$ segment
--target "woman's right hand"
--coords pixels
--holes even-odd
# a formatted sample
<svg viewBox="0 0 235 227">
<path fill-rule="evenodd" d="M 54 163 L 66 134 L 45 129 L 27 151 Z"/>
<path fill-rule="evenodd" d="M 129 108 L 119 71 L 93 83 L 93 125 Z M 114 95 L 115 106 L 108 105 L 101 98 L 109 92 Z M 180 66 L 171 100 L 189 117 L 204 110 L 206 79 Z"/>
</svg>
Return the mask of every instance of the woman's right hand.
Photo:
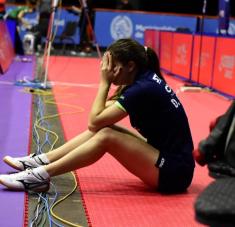
<svg viewBox="0 0 235 227">
<path fill-rule="evenodd" d="M 113 59 L 113 58 L 110 52 L 106 51 L 104 55 L 101 62 L 101 79 L 106 82 L 110 84 L 111 84 L 116 75 L 119 73 L 120 68 L 118 66 L 114 66 Z"/>
<path fill-rule="evenodd" d="M 101 78 L 102 80 L 111 84 L 113 79 L 113 62 L 112 57 L 110 53 L 111 52 L 105 52 L 101 62 Z"/>
</svg>

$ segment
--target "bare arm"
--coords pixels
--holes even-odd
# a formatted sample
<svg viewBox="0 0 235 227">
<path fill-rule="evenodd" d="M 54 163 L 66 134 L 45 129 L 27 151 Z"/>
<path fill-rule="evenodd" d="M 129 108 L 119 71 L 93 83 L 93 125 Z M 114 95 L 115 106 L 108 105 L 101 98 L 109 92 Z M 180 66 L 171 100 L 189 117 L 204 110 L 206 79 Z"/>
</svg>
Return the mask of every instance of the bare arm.
<svg viewBox="0 0 235 227">
<path fill-rule="evenodd" d="M 112 61 L 112 57 L 110 53 L 106 53 L 104 57 L 103 58 L 101 65 L 101 78 L 97 94 L 92 106 L 91 111 L 89 117 L 88 128 L 92 131 L 96 131 L 104 127 L 112 125 L 119 121 L 126 116 L 128 116 L 126 112 L 120 109 L 114 103 L 107 103 L 107 99 L 111 84 L 114 77 L 119 73 L 119 69 L 114 69 Z"/>
</svg>

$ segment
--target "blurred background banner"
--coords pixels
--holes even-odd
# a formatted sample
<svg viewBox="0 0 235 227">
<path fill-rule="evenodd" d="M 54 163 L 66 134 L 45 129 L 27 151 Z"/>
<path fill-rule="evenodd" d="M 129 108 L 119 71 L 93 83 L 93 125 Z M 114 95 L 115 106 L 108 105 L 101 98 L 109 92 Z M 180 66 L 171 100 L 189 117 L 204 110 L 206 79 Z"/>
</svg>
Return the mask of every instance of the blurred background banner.
<svg viewBox="0 0 235 227">
<path fill-rule="evenodd" d="M 229 25 L 230 17 L 230 0 L 219 0 L 219 23 L 218 27 L 219 31 L 219 34 L 228 34 Z"/>
<path fill-rule="evenodd" d="M 197 17 L 183 16 L 165 15 L 145 13 L 140 15 L 138 12 L 134 13 L 120 12 L 114 12 L 96 11 L 95 28 L 95 33 L 97 38 L 97 42 L 102 46 L 107 46 L 115 40 L 119 38 L 130 37 L 134 38 L 142 44 L 144 43 L 144 31 L 147 29 L 151 29 L 171 31 L 175 31 L 179 28 L 183 28 L 193 33 L 196 32 L 197 24 Z"/>
<path fill-rule="evenodd" d="M 124 37 L 131 37 L 143 44 L 144 42 L 144 33 L 146 29 L 169 31 L 180 31 L 193 33 L 197 33 L 199 19 L 197 15 L 191 15 L 187 16 L 183 15 L 171 15 L 156 13 L 133 11 L 121 11 L 109 9 L 95 9 L 95 23 L 94 28 L 97 44 L 102 47 L 106 47 L 111 44 L 115 40 Z M 229 35 L 235 35 L 235 18 L 217 17 L 204 17 L 204 33 L 211 35 L 217 35 L 220 29 L 226 29 Z M 56 12 L 55 19 L 56 31 L 56 36 L 60 36 L 62 33 L 68 22 L 79 22 L 79 14 L 76 14 L 65 8 L 62 8 Z M 26 14 L 24 18 L 28 21 L 29 24 L 35 25 L 37 22 L 37 13 Z M 79 44 L 80 40 L 79 33 L 79 27 L 78 25 L 76 31 L 72 37 L 75 43 Z M 27 32 L 24 27 L 21 27 L 20 34 L 22 40 Z M 228 17 L 229 8 L 226 0 L 219 0 L 224 2 L 223 7 L 226 7 L 226 14 Z M 15 6 L 7 6 L 7 11 L 9 11 Z M 60 42 L 59 38 L 54 40 L 56 43 Z"/>
</svg>

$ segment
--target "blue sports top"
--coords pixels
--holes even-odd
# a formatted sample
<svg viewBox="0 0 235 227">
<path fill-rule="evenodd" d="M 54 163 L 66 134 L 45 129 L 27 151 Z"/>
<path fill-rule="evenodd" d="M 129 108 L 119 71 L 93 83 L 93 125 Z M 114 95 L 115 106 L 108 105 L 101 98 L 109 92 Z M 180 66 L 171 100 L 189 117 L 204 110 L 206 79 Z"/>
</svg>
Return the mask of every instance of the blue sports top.
<svg viewBox="0 0 235 227">
<path fill-rule="evenodd" d="M 167 84 L 154 73 L 149 71 L 137 77 L 139 78 L 131 85 L 126 87 L 120 96 L 117 101 L 117 105 L 128 113 L 132 127 L 136 129 L 143 136 L 148 140 L 146 141 L 160 151 L 171 152 L 181 152 L 192 153 L 193 145 L 191 134 L 186 114 L 182 105 L 173 91 Z"/>
</svg>

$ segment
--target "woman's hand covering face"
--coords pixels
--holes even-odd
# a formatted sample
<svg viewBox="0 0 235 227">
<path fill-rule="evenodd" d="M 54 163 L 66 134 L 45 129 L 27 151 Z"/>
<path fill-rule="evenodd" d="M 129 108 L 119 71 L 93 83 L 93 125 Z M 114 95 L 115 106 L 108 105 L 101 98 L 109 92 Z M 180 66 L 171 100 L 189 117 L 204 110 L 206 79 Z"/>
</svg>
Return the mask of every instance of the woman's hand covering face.
<svg viewBox="0 0 235 227">
<path fill-rule="evenodd" d="M 101 64 L 101 79 L 102 79 L 107 82 L 111 84 L 115 78 L 119 73 L 121 68 L 120 65 L 115 65 L 113 58 L 110 52 L 105 52 L 105 53 L 102 59 Z"/>
</svg>

